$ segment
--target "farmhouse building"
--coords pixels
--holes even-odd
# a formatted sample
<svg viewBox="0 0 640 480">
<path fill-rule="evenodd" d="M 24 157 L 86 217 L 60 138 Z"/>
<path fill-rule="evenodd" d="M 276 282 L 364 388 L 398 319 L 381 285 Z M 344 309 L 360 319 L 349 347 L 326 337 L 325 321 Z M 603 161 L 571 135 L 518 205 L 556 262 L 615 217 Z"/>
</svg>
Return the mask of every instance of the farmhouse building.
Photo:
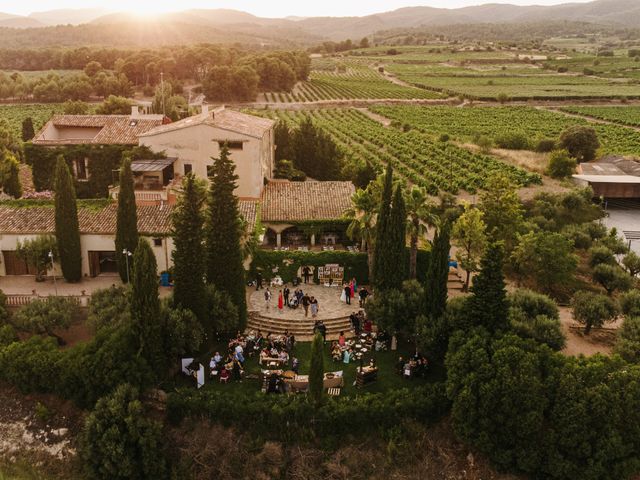
<svg viewBox="0 0 640 480">
<path fill-rule="evenodd" d="M 100 153 L 114 146 L 141 147 L 148 157 L 135 156 L 132 161 L 137 209 L 139 234 L 148 239 L 155 253 L 159 271 L 168 270 L 172 265 L 171 212 L 181 189 L 181 184 L 185 174 L 192 172 L 199 178 L 207 179 L 211 168 L 223 145 L 227 145 L 238 176 L 236 193 L 248 234 L 257 233 L 264 248 L 332 249 L 349 241 L 345 233 L 347 221 L 343 218 L 355 189 L 351 182 L 292 182 L 272 179 L 275 166 L 274 121 L 223 108 L 208 110 L 204 105 L 202 113 L 170 124 L 161 116 L 139 115 L 135 106 L 132 115 L 54 116 L 35 137 L 30 146 L 41 149 L 40 153 L 32 152 L 34 174 L 40 167 L 40 175 L 53 170 L 57 148 L 65 146 L 79 147 L 64 155 L 73 169 L 78 191 L 85 185 L 95 185 L 98 178 L 105 182 L 114 183 L 122 152 L 116 149 L 110 157 Z M 113 202 L 90 207 L 78 205 L 83 277 L 116 273 L 115 241 L 118 186 L 113 184 L 107 191 Z M 27 275 L 33 273 L 32 268 L 16 254 L 18 243 L 37 236 L 54 234 L 55 228 L 53 204 L 24 206 L 0 203 L 0 275 Z M 36 168 L 35 159 L 44 151 L 45 158 Z"/>
<path fill-rule="evenodd" d="M 578 167 L 578 173 L 572 176 L 579 185 L 589 186 L 593 189 L 594 197 L 609 199 L 640 199 L 640 163 L 634 160 L 627 159 L 620 157 L 606 157 L 598 161 L 585 163 L 581 163 Z"/>
</svg>

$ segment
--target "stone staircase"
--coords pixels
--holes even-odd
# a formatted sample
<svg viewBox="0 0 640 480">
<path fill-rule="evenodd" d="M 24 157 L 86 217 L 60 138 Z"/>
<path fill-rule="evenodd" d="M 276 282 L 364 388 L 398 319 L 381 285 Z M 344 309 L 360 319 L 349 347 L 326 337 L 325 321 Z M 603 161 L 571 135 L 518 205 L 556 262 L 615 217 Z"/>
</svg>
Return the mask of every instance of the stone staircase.
<svg viewBox="0 0 640 480">
<path fill-rule="evenodd" d="M 309 316 L 305 318 L 289 319 L 279 317 L 277 311 L 271 314 L 267 314 L 256 311 L 249 311 L 249 317 L 247 325 L 247 330 L 259 330 L 265 335 L 270 332 L 276 334 L 282 334 L 286 331 L 293 334 L 298 341 L 310 341 L 313 337 L 313 328 L 316 320 Z M 336 318 L 321 318 L 327 328 L 327 340 L 336 340 L 342 330 L 347 338 L 354 335 L 350 324 L 349 317 L 338 317 Z"/>
<path fill-rule="evenodd" d="M 447 287 L 449 291 L 458 291 L 462 292 L 464 287 L 464 281 L 459 272 L 454 269 L 450 269 L 448 278 Z"/>
</svg>

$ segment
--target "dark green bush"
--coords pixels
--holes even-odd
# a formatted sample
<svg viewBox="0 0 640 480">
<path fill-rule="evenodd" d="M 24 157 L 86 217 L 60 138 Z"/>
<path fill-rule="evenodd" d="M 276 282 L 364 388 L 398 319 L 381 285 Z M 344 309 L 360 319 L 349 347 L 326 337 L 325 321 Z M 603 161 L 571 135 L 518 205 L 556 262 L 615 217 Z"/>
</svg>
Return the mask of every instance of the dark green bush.
<svg viewBox="0 0 640 480">
<path fill-rule="evenodd" d="M 266 395 L 258 392 L 252 396 L 247 395 L 240 403 L 235 393 L 216 390 L 181 389 L 168 395 L 167 416 L 173 422 L 177 422 L 186 417 L 198 417 L 204 415 L 227 426 L 239 426 L 243 429 L 265 438 L 274 438 L 282 441 L 293 440 L 308 440 L 315 437 L 341 437 L 345 435 L 374 433 L 383 431 L 409 419 L 430 423 L 437 420 L 447 412 L 449 406 L 442 384 L 434 384 L 419 388 L 392 390 L 386 393 L 364 394 L 354 397 L 345 397 L 337 399 L 329 398 L 318 408 L 304 396 L 286 396 Z M 248 423 L 247 419 L 260 419 Z"/>
</svg>

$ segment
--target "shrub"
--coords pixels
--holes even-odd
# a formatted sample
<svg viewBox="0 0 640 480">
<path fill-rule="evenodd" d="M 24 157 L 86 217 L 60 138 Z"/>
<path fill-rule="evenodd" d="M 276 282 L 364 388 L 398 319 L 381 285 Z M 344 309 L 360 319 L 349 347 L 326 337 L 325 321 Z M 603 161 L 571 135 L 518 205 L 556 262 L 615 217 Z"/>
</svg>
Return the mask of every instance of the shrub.
<svg viewBox="0 0 640 480">
<path fill-rule="evenodd" d="M 618 332 L 617 341 L 614 348 L 614 352 L 618 354 L 627 361 L 633 363 L 640 363 L 640 317 L 635 316 L 626 318 Z"/>
<path fill-rule="evenodd" d="M 125 384 L 120 386 L 113 394 L 100 400 L 91 414 L 87 417 L 80 442 L 80 452 L 87 472 L 90 478 L 97 479 L 112 480 L 137 478 L 142 479 L 167 479 L 166 466 L 162 452 L 162 437 L 161 424 L 147 416 L 142 403 L 138 397 L 138 392 L 134 387 Z"/>
<path fill-rule="evenodd" d="M 562 179 L 571 176 L 575 171 L 577 164 L 575 159 L 571 157 L 567 151 L 563 150 L 556 150 L 550 155 L 546 173 L 553 178 Z"/>
<path fill-rule="evenodd" d="M 37 299 L 19 309 L 14 316 L 14 321 L 18 328 L 30 333 L 39 334 L 44 334 L 58 338 L 52 331 L 57 328 L 67 329 L 71 323 L 72 319 L 77 307 L 77 303 L 73 300 L 60 297 L 51 296 L 44 300 Z"/>
<path fill-rule="evenodd" d="M 568 151 L 571 156 L 575 158 L 579 162 L 587 162 L 593 160 L 600 145 L 596 132 L 592 127 L 576 126 L 569 127 L 563 131 L 560 137 L 560 146 Z"/>
<path fill-rule="evenodd" d="M 0 348 L 5 347 L 18 340 L 17 334 L 14 328 L 10 325 L 4 325 L 0 327 Z"/>
<path fill-rule="evenodd" d="M 640 290 L 634 290 L 629 291 L 622 294 L 620 298 L 620 304 L 621 310 L 624 315 L 628 317 L 640 317 Z"/>
<path fill-rule="evenodd" d="M 599 264 L 594 267 L 593 272 L 593 279 L 601 285 L 607 291 L 608 295 L 612 295 L 614 291 L 618 290 L 625 291 L 629 290 L 633 285 L 633 279 L 630 275 L 617 265 Z"/>
<path fill-rule="evenodd" d="M 510 133 L 499 136 L 495 138 L 495 144 L 500 148 L 512 150 L 526 150 L 530 148 L 529 140 L 526 135 L 519 133 Z"/>
<path fill-rule="evenodd" d="M 559 319 L 559 313 L 557 305 L 551 298 L 527 289 L 518 289 L 508 295 L 509 309 L 509 319 L 515 332 L 522 337 L 535 339 L 538 343 L 545 344 L 555 350 L 561 350 L 565 344 L 565 339 Z"/>
<path fill-rule="evenodd" d="M 129 321 L 130 317 L 130 301 L 129 297 L 130 293 L 129 289 L 123 286 L 113 286 L 108 288 L 97 290 L 92 293 L 91 299 L 88 310 L 88 323 L 97 331 L 104 327 L 121 325 Z"/>
<path fill-rule="evenodd" d="M 541 138 L 543 139 L 538 140 L 534 148 L 536 152 L 541 153 L 546 153 L 551 152 L 556 149 L 556 145 L 557 143 L 555 139 L 545 138 Z"/>
<path fill-rule="evenodd" d="M 615 265 L 616 261 L 612 251 L 608 248 L 604 246 L 593 246 L 589 251 L 589 265 L 593 268 L 601 264 Z"/>
<path fill-rule="evenodd" d="M 4 348 L 0 349 L 0 378 L 20 389 L 23 393 L 40 392 L 54 392 L 59 385 L 60 375 L 58 365 L 58 361 L 62 355 L 54 339 L 37 336 L 34 336 L 23 342 L 13 342 Z"/>
<path fill-rule="evenodd" d="M 580 225 L 568 225 L 562 230 L 562 234 L 567 238 L 573 243 L 574 248 L 582 250 L 586 250 L 592 246 L 592 239 L 589 233 L 588 228 L 588 224 L 584 224 Z"/>
<path fill-rule="evenodd" d="M 448 142 L 450 140 L 450 136 L 447 134 L 441 134 L 438 139 L 439 141 L 445 143 L 443 142 Z"/>
<path fill-rule="evenodd" d="M 266 396 L 260 392 L 244 396 L 242 402 L 237 402 L 237 393 L 211 389 L 180 389 L 167 395 L 167 414 L 170 421 L 177 423 L 183 418 L 191 416 L 198 418 L 203 415 L 226 426 L 237 426 L 257 436 L 284 441 L 304 441 L 310 438 L 339 439 L 356 432 L 361 435 L 381 433 L 407 420 L 414 420 L 426 423 L 434 422 L 449 410 L 443 384 L 437 383 L 421 387 L 395 389 L 384 393 L 365 393 L 361 395 L 336 399 L 329 397 L 317 408 L 306 396 Z M 247 422 L 247 418 L 259 418 L 261 421 Z"/>
<path fill-rule="evenodd" d="M 585 291 L 581 291 L 576 293 L 572 301 L 573 311 L 573 318 L 579 323 L 585 326 L 584 334 L 588 335 L 593 327 L 600 328 L 606 323 L 614 320 L 617 314 L 617 306 L 611 298 L 605 295 Z"/>
</svg>

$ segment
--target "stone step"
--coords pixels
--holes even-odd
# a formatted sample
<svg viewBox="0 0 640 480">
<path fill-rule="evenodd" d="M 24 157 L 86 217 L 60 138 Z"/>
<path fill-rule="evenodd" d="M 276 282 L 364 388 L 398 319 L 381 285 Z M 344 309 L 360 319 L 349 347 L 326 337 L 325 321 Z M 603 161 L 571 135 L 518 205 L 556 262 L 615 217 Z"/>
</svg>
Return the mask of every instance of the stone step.
<svg viewBox="0 0 640 480">
<path fill-rule="evenodd" d="M 250 320 L 247 324 L 255 328 L 258 328 L 262 331 L 272 331 L 283 332 L 287 330 L 290 332 L 308 333 L 313 331 L 313 325 L 277 325 L 258 321 Z M 350 330 L 350 326 L 348 323 L 344 325 L 338 325 L 330 327 L 327 327 L 327 332 L 337 332 Z"/>
<path fill-rule="evenodd" d="M 250 320 L 247 325 L 249 329 L 258 330 L 264 332 L 283 333 L 286 331 L 295 335 L 313 335 L 313 325 L 309 326 L 283 325 L 275 325 L 252 320 Z M 346 332 L 350 331 L 350 325 L 341 326 L 327 327 L 327 334 L 338 334 L 342 331 Z"/>
<path fill-rule="evenodd" d="M 295 319 L 279 318 L 266 317 L 262 315 L 250 315 L 249 319 L 254 319 L 263 323 L 267 323 L 277 325 L 290 326 L 309 326 L 313 327 L 316 321 L 317 320 L 311 317 Z M 322 319 L 324 324 L 328 327 L 350 325 L 350 321 L 348 317 L 344 317 L 337 319 L 325 319 L 320 317 L 317 319 Z"/>
</svg>

